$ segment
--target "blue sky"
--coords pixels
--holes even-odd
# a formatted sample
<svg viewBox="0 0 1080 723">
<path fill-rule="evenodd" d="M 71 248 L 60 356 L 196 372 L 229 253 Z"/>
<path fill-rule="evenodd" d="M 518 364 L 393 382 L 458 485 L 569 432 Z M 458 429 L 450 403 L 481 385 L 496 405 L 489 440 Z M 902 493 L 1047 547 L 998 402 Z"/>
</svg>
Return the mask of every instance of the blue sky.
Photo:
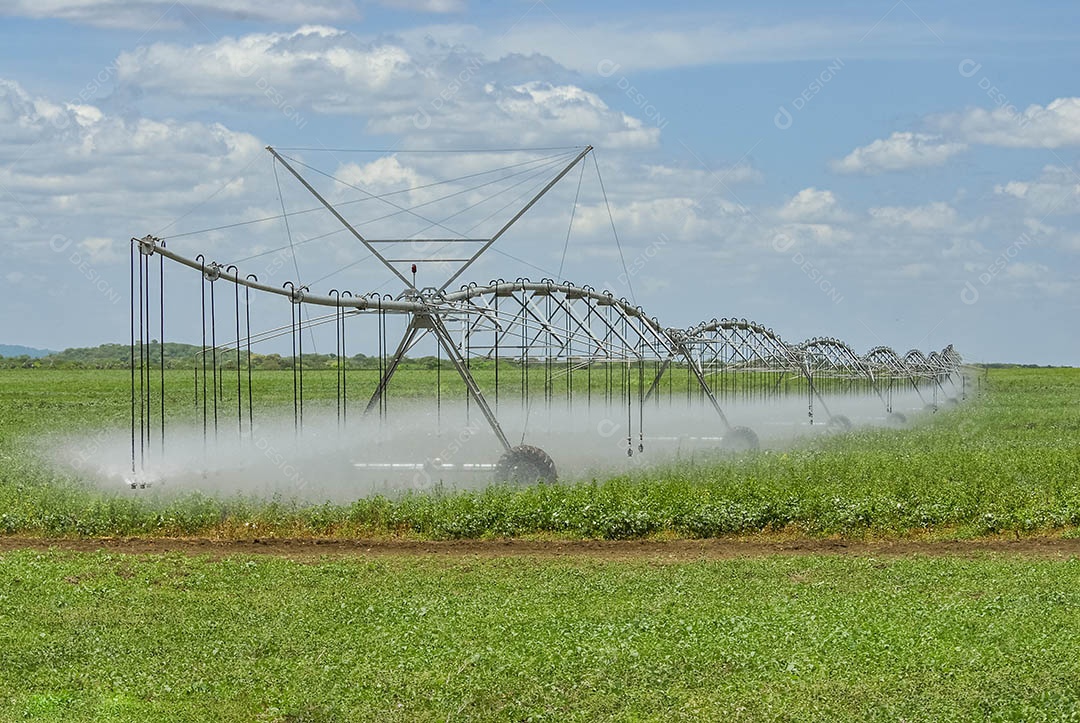
<svg viewBox="0 0 1080 723">
<path fill-rule="evenodd" d="M 969 360 L 1075 364 L 1080 354 L 1074 319 L 1080 317 L 1080 91 L 1075 80 L 1079 7 L 1064 2 L 1032 6 L 987 2 L 681 3 L 671 11 L 653 3 L 475 2 L 469 0 L 299 1 L 11 0 L 0 4 L 0 257 L 8 295 L 0 311 L 0 342 L 55 348 L 123 340 L 127 333 L 128 239 L 148 233 L 181 234 L 308 206 L 311 199 L 286 179 L 280 201 L 265 147 L 398 148 L 396 157 L 296 151 L 295 158 L 379 192 L 526 157 L 418 152 L 433 149 L 594 145 L 630 275 L 623 272 L 592 165 L 587 166 L 568 252 L 561 256 L 577 180 L 570 176 L 478 265 L 470 280 L 540 276 L 562 264 L 565 277 L 626 295 L 668 325 L 682 327 L 716 316 L 748 317 L 769 325 L 793 343 L 818 334 L 843 338 L 862 351 L 879 344 L 937 350 L 951 342 Z M 276 222 L 175 238 L 170 247 L 230 262 L 280 247 L 287 233 L 315 235 L 330 227 L 324 217 L 286 230 Z M 307 244 L 277 277 L 297 269 L 308 284 L 360 258 L 355 246 L 340 240 Z M 386 271 L 364 262 L 326 281 L 360 292 L 385 284 Z M 174 340 L 195 341 L 195 325 L 178 316 Z M 391 222 L 378 232 L 409 234 L 416 229 Z M 265 273 L 265 255 L 250 270 Z"/>
</svg>

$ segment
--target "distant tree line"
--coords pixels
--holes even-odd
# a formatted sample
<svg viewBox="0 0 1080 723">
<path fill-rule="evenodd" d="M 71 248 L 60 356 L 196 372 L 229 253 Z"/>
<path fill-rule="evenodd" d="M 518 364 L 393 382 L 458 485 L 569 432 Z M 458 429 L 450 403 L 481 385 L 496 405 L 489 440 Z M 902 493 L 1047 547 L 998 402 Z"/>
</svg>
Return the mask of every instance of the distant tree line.
<svg viewBox="0 0 1080 723">
<path fill-rule="evenodd" d="M 58 369 L 129 369 L 131 361 L 131 350 L 128 344 L 104 344 L 96 347 L 72 348 L 35 359 L 27 355 L 5 357 L 0 355 L 0 369 L 31 368 Z M 192 369 L 202 348 L 195 345 L 168 342 L 163 345 L 166 369 Z M 292 368 L 292 357 L 275 353 L 261 354 L 252 352 L 251 357 L 252 370 L 280 370 Z M 336 369 L 336 354 L 304 353 L 301 360 L 304 370 Z M 379 369 L 379 357 L 357 354 L 345 358 L 346 369 Z M 407 358 L 402 362 L 403 368 L 422 369 L 434 369 L 440 362 L 436 356 Z M 218 350 L 218 363 L 220 368 L 235 369 L 238 361 L 236 352 Z M 972 364 L 980 368 L 1051 368 L 1052 365 L 997 363 Z M 148 346 L 152 366 L 157 367 L 161 359 L 161 347 L 155 339 Z M 246 350 L 241 350 L 239 362 L 242 368 L 248 367 Z M 475 368 L 482 368 L 492 362 L 472 360 L 470 364 Z M 499 364 L 514 365 L 513 359 L 502 359 Z M 449 365 L 448 359 L 442 358 L 442 365 Z"/>
<path fill-rule="evenodd" d="M 1037 369 L 1044 368 L 1060 368 L 1059 365 L 1018 364 L 1014 363 L 1008 363 L 999 362 L 995 363 L 978 363 L 971 365 L 986 369 L 1000 369 L 1023 368 Z"/>
<path fill-rule="evenodd" d="M 51 369 L 129 369 L 131 362 L 131 347 L 126 344 L 104 344 L 96 347 L 68 349 L 39 358 L 26 356 L 0 357 L 0 369 L 30 368 Z M 202 347 L 194 345 L 166 342 L 164 346 L 164 361 L 166 369 L 192 369 L 198 361 Z M 275 353 L 263 354 L 251 352 L 251 366 L 253 370 L 283 370 L 292 368 L 293 358 Z M 335 369 L 337 365 L 336 354 L 303 353 L 301 360 L 304 370 Z M 245 350 L 241 350 L 238 360 L 235 350 L 224 351 L 218 350 L 217 357 L 219 368 L 236 369 L 238 362 L 242 368 L 247 368 L 248 358 Z M 346 369 L 379 369 L 379 357 L 356 354 L 345 358 Z M 404 368 L 434 369 L 440 362 L 434 355 L 407 359 L 402 362 Z M 161 362 L 162 346 L 155 340 L 147 346 L 152 366 L 156 368 Z M 444 358 L 441 363 L 448 365 L 448 361 Z"/>
</svg>

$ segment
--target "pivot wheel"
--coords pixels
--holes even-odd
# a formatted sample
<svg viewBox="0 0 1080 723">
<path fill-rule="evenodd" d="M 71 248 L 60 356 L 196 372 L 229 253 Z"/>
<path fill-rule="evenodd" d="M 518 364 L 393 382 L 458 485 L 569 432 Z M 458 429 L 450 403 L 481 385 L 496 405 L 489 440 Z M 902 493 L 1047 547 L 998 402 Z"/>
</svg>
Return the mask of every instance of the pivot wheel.
<svg viewBox="0 0 1080 723">
<path fill-rule="evenodd" d="M 554 462 L 545 451 L 537 447 L 529 445 L 521 445 L 512 448 L 505 453 L 495 466 L 495 482 L 510 482 L 519 484 L 546 483 L 552 483 L 556 481 L 557 475 Z"/>
<path fill-rule="evenodd" d="M 887 414 L 886 421 L 887 426 L 895 428 L 901 428 L 906 426 L 907 420 L 906 416 L 898 412 L 892 412 Z"/>
<path fill-rule="evenodd" d="M 758 450 L 760 446 L 758 437 L 754 431 L 747 427 L 740 426 L 738 427 L 732 427 L 723 437 L 720 445 L 723 450 L 731 452 L 742 452 Z"/>
</svg>

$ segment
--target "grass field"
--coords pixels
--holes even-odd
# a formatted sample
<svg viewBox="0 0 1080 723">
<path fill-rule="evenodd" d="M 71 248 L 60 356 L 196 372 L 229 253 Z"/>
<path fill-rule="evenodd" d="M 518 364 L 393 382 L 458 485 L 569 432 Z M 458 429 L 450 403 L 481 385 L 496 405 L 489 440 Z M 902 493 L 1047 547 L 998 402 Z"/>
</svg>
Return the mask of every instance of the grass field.
<svg viewBox="0 0 1080 723">
<path fill-rule="evenodd" d="M 676 564 L 582 560 L 384 558 L 334 559 L 308 564 L 277 558 L 236 556 L 219 561 L 181 556 L 22 551 L 0 555 L 0 720 L 89 721 L 202 720 L 226 721 L 675 720 L 1077 720 L 1080 712 L 1080 562 L 999 557 L 902 559 L 790 557 Z"/>
<path fill-rule="evenodd" d="M 268 554 L 78 551 L 65 539 L 112 535 L 255 537 L 491 538 L 507 535 L 541 539 L 742 536 L 773 539 L 843 535 L 840 539 L 1076 536 L 1080 513 L 1080 370 L 991 370 L 980 397 L 958 409 L 927 415 L 908 430 L 875 429 L 809 440 L 786 452 L 742 457 L 627 477 L 548 486 L 379 497 L 340 506 L 197 496 L 175 499 L 110 495 L 51 469 L 36 454 L 49 435 L 126 426 L 125 373 L 33 371 L 0 372 L 0 531 L 9 536 L 0 550 L 0 721 L 339 721 L 936 720 L 1053 721 L 1080 719 L 1080 559 L 927 545 L 904 557 L 870 544 L 851 553 L 674 558 L 618 542 L 620 554 L 497 554 L 496 542 L 442 554 L 402 551 Z M 292 377 L 271 372 L 260 383 L 284 391 Z"/>
<path fill-rule="evenodd" d="M 0 534 L 52 535 L 395 536 L 446 538 L 505 536 L 589 537 L 615 539 L 655 536 L 703 537 L 764 532 L 890 536 L 972 536 L 998 533 L 1075 532 L 1080 521 L 1080 369 L 994 369 L 983 383 L 984 393 L 963 407 L 923 416 L 909 430 L 865 429 L 846 435 L 813 439 L 782 453 L 768 453 L 617 477 L 526 488 L 499 486 L 472 492 L 441 491 L 360 499 L 350 504 L 301 504 L 289 499 L 265 500 L 194 495 L 178 499 L 103 493 L 68 473 L 53 471 L 37 455 L 42 439 L 59 432 L 127 427 L 128 418 L 127 373 L 114 371 L 9 370 L 0 373 Z M 290 372 L 260 372 L 255 385 L 285 403 L 292 389 Z M 411 371 L 398 382 L 402 393 L 415 393 L 431 381 L 429 372 Z M 190 411 L 189 391 L 179 391 L 170 404 Z M 325 372 L 309 383 L 333 386 L 333 372 Z"/>
</svg>

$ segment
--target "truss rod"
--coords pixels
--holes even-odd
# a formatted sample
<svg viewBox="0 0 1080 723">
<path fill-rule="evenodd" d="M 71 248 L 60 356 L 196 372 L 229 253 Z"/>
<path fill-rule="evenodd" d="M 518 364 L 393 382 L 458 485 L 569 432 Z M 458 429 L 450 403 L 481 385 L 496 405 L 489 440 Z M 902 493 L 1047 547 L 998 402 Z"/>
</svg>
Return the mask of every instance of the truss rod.
<svg viewBox="0 0 1080 723">
<path fill-rule="evenodd" d="M 395 267 L 384 258 L 379 251 L 360 234 L 332 205 L 270 145 L 265 148 L 328 210 L 331 214 L 387 268 L 401 280 L 409 289 L 416 289 L 411 281 Z"/>
<path fill-rule="evenodd" d="M 577 164 L 594 148 L 590 144 L 565 167 L 500 229 L 460 268 L 438 289 L 444 291 L 512 226 L 518 220 L 530 209 Z"/>
</svg>

